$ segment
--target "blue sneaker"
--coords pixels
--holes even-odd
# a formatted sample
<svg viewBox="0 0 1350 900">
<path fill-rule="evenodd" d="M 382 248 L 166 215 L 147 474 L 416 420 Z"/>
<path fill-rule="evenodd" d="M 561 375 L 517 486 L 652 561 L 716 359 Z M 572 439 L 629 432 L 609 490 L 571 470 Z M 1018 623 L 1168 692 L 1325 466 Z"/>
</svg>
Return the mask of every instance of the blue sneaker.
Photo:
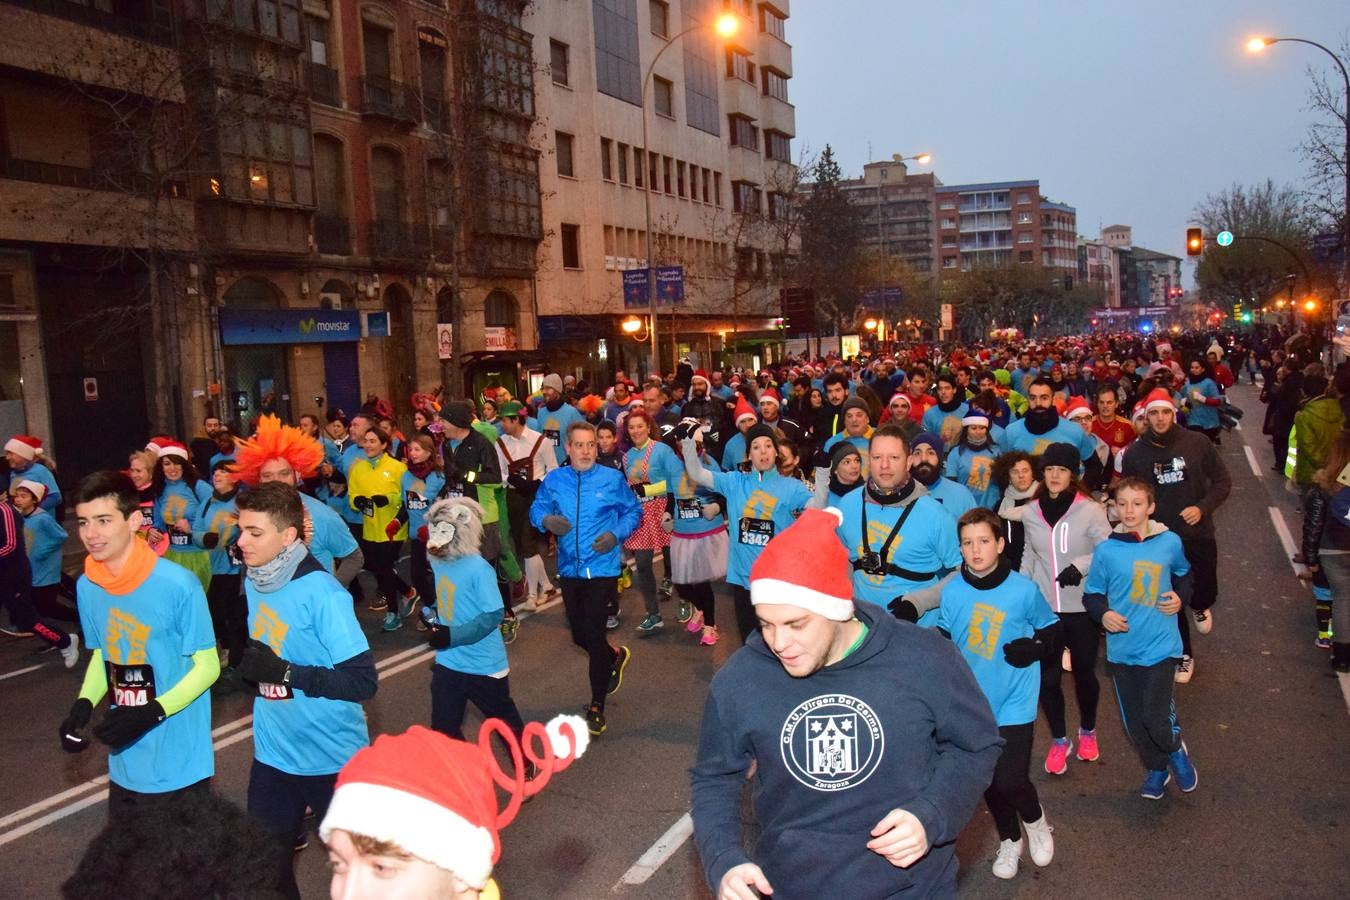
<svg viewBox="0 0 1350 900">
<path fill-rule="evenodd" d="M 1183 740 L 1180 748 L 1169 755 L 1169 768 L 1174 775 L 1179 788 L 1183 792 L 1192 792 L 1198 785 L 1198 773 L 1192 762 L 1185 744 Z"/>
<path fill-rule="evenodd" d="M 1139 792 L 1141 797 L 1152 800 L 1164 798 L 1166 785 L 1171 781 L 1171 774 L 1166 770 L 1160 770 L 1156 771 L 1150 770 Z"/>
<path fill-rule="evenodd" d="M 392 632 L 398 630 L 403 627 L 403 622 L 397 612 L 390 610 L 385 614 L 382 624 L 382 630 L 386 632 Z"/>
</svg>

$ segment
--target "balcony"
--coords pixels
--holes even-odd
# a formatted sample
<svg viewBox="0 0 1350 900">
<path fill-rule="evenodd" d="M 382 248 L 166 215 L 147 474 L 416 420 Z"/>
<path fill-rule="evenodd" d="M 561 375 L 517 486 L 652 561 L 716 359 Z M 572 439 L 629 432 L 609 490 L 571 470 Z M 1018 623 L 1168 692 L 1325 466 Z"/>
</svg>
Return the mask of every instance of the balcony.
<svg viewBox="0 0 1350 900">
<path fill-rule="evenodd" d="M 317 250 L 320 254 L 347 255 L 351 253 L 350 221 L 344 217 L 315 213 L 313 221 L 313 234 Z"/>
<path fill-rule="evenodd" d="M 369 234 L 370 255 L 374 258 L 392 260 L 421 260 L 428 256 L 428 232 L 425 224 L 396 220 L 375 219 L 370 223 Z"/>
<path fill-rule="evenodd" d="M 44 162 L 7 157 L 0 157 L 0 178 L 56 186 L 117 192 L 144 196 L 154 192 L 154 182 L 147 176 L 136 173 L 117 173 L 110 171 L 100 171 Z M 186 183 L 171 180 L 164 182 L 162 193 L 166 197 L 184 197 L 186 193 Z"/>
<path fill-rule="evenodd" d="M 382 118 L 409 125 L 415 125 L 421 121 L 421 112 L 419 99 L 409 86 L 385 77 L 368 75 L 361 78 L 362 96 L 362 112 L 366 115 Z"/>
<path fill-rule="evenodd" d="M 3 2 L 39 13 L 86 25 L 101 30 L 164 45 L 172 45 L 174 34 L 173 22 L 167 7 L 148 2 L 143 4 L 143 12 L 137 16 L 121 15 L 105 11 L 70 0 L 3 0 Z"/>
<path fill-rule="evenodd" d="M 337 70 L 318 63 L 311 62 L 307 63 L 307 81 L 310 98 L 315 102 L 334 107 L 341 107 L 339 83 L 339 74 Z"/>
</svg>

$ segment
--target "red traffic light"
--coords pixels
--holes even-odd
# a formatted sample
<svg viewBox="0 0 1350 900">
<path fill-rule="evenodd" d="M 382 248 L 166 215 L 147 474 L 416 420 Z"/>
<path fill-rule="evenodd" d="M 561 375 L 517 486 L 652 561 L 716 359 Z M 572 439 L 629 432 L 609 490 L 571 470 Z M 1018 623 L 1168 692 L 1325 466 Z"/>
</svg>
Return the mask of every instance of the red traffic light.
<svg viewBox="0 0 1350 900">
<path fill-rule="evenodd" d="M 1202 229 L 1197 227 L 1192 228 L 1188 228 L 1186 232 L 1186 250 L 1188 256 L 1199 256 L 1202 252 L 1204 243 Z"/>
</svg>

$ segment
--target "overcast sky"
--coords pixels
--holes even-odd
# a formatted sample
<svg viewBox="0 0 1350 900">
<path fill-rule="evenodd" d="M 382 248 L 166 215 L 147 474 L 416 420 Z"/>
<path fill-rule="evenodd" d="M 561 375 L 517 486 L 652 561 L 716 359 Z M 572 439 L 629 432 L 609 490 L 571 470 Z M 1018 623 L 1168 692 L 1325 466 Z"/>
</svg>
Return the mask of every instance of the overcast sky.
<svg viewBox="0 0 1350 900">
<path fill-rule="evenodd" d="M 929 151 L 933 170 L 947 184 L 1038 178 L 1047 197 L 1077 207 L 1079 233 L 1095 237 L 1103 225 L 1132 224 L 1135 244 L 1184 257 L 1184 229 L 1198 200 L 1235 182 L 1301 183 L 1306 168 L 1296 148 L 1311 118 L 1305 108 L 1308 66 L 1340 78 L 1330 58 L 1306 44 L 1279 44 L 1255 56 L 1245 50 L 1246 39 L 1255 34 L 1309 38 L 1337 50 L 1350 28 L 1350 4 L 1343 0 L 1140 0 L 1106 3 L 1099 0 L 967 0 L 963 2 L 892 0 L 795 0 L 787 36 L 794 49 L 790 98 L 796 107 L 797 146 L 816 153 L 829 142 L 847 178 L 860 176 L 864 162 Z"/>
</svg>

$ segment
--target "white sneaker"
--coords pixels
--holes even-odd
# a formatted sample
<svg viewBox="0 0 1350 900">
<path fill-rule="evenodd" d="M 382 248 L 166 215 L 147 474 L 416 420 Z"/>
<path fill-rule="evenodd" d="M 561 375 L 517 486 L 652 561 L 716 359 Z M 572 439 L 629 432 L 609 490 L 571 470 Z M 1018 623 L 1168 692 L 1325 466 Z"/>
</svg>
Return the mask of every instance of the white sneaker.
<svg viewBox="0 0 1350 900">
<path fill-rule="evenodd" d="M 65 669 L 72 669 L 76 666 L 79 660 L 79 638 L 77 634 L 72 633 L 68 635 L 70 643 L 67 647 L 59 650 Z"/>
<path fill-rule="evenodd" d="M 1062 654 L 1061 667 L 1064 672 L 1072 672 L 1072 664 L 1070 650 L 1066 647 Z"/>
<path fill-rule="evenodd" d="M 992 872 L 994 876 L 1005 880 L 1014 878 L 1018 873 L 1022 848 L 1022 840 L 1001 840 L 992 868 Z"/>
<path fill-rule="evenodd" d="M 1184 684 L 1189 683 L 1194 673 L 1195 665 L 1193 657 L 1189 655 L 1183 655 L 1180 662 L 1177 664 L 1173 682 L 1180 684 Z"/>
<path fill-rule="evenodd" d="M 1214 614 L 1212 609 L 1201 611 L 1193 611 L 1192 614 L 1196 629 L 1200 634 L 1205 635 L 1209 634 L 1212 630 L 1214 622 Z"/>
<path fill-rule="evenodd" d="M 1048 823 L 1048 819 L 1042 806 L 1040 818 L 1034 822 L 1023 822 L 1026 834 L 1029 854 L 1033 862 L 1040 867 L 1046 866 L 1053 860 L 1054 852 L 1053 827 Z"/>
</svg>

